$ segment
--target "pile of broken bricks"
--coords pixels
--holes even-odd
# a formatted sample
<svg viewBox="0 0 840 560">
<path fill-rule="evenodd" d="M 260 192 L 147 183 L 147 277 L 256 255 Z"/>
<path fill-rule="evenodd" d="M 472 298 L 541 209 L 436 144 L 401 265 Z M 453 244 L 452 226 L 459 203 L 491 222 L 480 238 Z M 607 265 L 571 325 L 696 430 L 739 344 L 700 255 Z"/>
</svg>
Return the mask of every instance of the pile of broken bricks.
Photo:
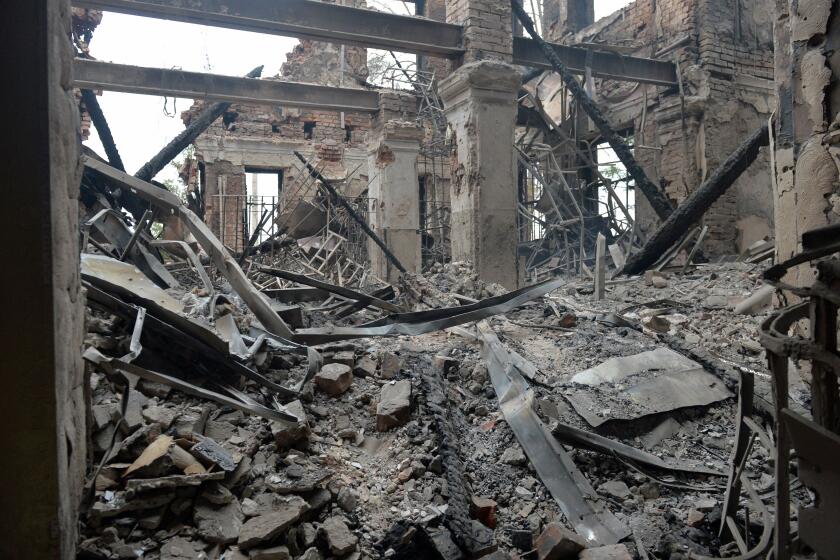
<svg viewBox="0 0 840 560">
<path fill-rule="evenodd" d="M 283 408 L 301 420 L 295 425 L 271 422 L 170 393 L 165 386 L 144 385 L 128 394 L 125 413 L 119 419 L 116 389 L 106 377 L 92 373 L 93 413 L 101 458 L 84 518 L 80 558 L 206 558 L 274 560 L 278 559 L 361 558 L 356 512 L 360 498 L 351 485 L 342 482 L 328 455 L 312 455 L 311 443 L 324 440 L 320 433 L 335 436 L 334 446 L 343 440 L 354 442 L 365 436 L 350 424 L 321 432 L 317 427 L 335 411 L 329 409 L 356 384 L 379 388 L 377 399 L 359 398 L 375 404 L 375 428 L 381 433 L 406 424 L 411 418 L 412 385 L 408 379 L 397 379 L 402 364 L 394 353 L 365 354 L 356 360 L 353 348 L 346 346 L 321 349 L 327 362 L 313 380 L 316 388 Z M 93 325 L 104 322 L 100 316 L 88 322 Z M 119 442 L 107 450 L 110 438 Z M 98 332 L 100 345 L 108 338 Z"/>
</svg>

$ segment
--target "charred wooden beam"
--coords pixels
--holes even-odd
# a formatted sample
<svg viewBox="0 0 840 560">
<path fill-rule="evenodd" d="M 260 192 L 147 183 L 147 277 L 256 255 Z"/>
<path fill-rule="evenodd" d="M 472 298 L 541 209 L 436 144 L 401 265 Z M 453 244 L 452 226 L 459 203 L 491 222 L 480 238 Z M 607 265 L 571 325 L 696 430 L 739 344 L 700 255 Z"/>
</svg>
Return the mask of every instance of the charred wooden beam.
<svg viewBox="0 0 840 560">
<path fill-rule="evenodd" d="M 636 160 L 624 140 L 617 134 L 601 111 L 561 60 L 553 46 L 543 40 L 536 30 L 533 22 L 521 4 L 521 0 L 510 0 L 514 12 L 516 16 L 531 36 L 550 63 L 552 67 L 561 77 L 566 86 L 579 103 L 581 107 L 592 120 L 604 138 L 609 144 L 623 164 L 660 219 L 664 221 L 674 211 L 670 202 L 659 187 L 651 181 Z"/>
<path fill-rule="evenodd" d="M 227 111 L 231 104 L 230 102 L 217 102 L 205 108 L 192 120 L 188 126 L 136 172 L 135 177 L 148 182 L 170 162 L 188 146 L 214 122 Z M 245 78 L 260 78 L 264 66 L 259 66 L 247 74 Z"/>
<path fill-rule="evenodd" d="M 92 91 L 88 89 L 82 89 L 81 92 L 83 101 L 86 109 L 97 132 L 104 149 L 109 162 L 112 166 L 122 171 L 126 171 L 111 132 L 110 128 L 99 103 L 96 94 Z"/>
<path fill-rule="evenodd" d="M 704 214 L 709 208 L 738 178 L 756 159 L 760 148 L 769 144 L 768 124 L 765 124 L 744 141 L 714 172 L 707 180 L 694 191 L 687 198 L 658 229 L 638 253 L 630 257 L 620 273 L 629 275 L 641 273 L 656 262 L 659 257 L 679 240 Z"/>
</svg>

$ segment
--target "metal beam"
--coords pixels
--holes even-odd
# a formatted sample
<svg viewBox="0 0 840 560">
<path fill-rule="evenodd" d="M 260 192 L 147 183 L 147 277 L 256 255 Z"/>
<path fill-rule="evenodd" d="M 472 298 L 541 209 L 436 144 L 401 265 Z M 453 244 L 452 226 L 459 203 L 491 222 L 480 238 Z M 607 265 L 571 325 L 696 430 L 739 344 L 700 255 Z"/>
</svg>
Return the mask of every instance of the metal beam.
<svg viewBox="0 0 840 560">
<path fill-rule="evenodd" d="M 593 76 L 603 78 L 652 84 L 662 86 L 677 86 L 676 69 L 674 63 L 644 58 L 632 57 L 606 51 L 592 51 L 591 66 Z M 521 37 L 513 37 L 513 63 L 521 65 L 551 70 L 552 66 L 533 39 Z M 569 71 L 579 74 L 584 74 L 586 70 L 588 49 L 551 44 L 560 59 Z"/>
<path fill-rule="evenodd" d="M 282 106 L 324 110 L 355 112 L 375 112 L 379 110 L 378 92 L 369 90 L 342 88 L 292 82 L 243 78 L 178 70 L 151 68 L 95 61 L 77 58 L 73 62 L 74 86 L 84 89 L 99 89 L 129 93 L 232 102 L 256 105 Z"/>
<path fill-rule="evenodd" d="M 456 58 L 463 53 L 462 27 L 428 19 L 344 6 L 311 0 L 161 0 L 71 0 L 74 6 L 169 20 L 330 42 L 442 57 Z M 598 77 L 668 86 L 677 85 L 674 63 L 593 50 L 591 64 L 593 75 Z M 551 70 L 551 65 L 534 42 L 529 38 L 513 37 L 513 63 Z M 584 48 L 553 45 L 561 60 L 571 72 L 585 74 L 588 49 Z"/>
<path fill-rule="evenodd" d="M 337 43 L 350 44 L 397 51 L 447 57 L 458 57 L 462 52 L 462 27 L 428 19 L 306 0 L 72 0 L 74 6 L 170 20 Z"/>
</svg>

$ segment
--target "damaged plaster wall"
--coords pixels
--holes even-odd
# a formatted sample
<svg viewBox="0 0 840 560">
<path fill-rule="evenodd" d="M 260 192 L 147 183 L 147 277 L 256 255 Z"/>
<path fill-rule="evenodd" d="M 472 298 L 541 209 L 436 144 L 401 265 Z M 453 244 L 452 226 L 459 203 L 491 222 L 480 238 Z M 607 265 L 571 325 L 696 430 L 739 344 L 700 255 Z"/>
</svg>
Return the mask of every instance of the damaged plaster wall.
<svg viewBox="0 0 840 560">
<path fill-rule="evenodd" d="M 651 179 L 661 184 L 670 200 L 679 205 L 750 134 L 769 118 L 775 106 L 773 82 L 772 43 L 768 20 L 772 7 L 768 0 L 729 2 L 722 0 L 638 0 L 615 14 L 603 19 L 573 35 L 557 35 L 551 39 L 578 42 L 598 42 L 624 47 L 637 56 L 677 61 L 683 85 L 683 96 L 677 89 L 596 79 L 596 98 L 616 128 L 632 128 L 635 132 L 636 156 Z M 774 216 L 769 157 L 763 152 L 754 164 L 705 215 L 704 222 L 710 228 L 705 251 L 711 255 L 736 253 L 773 231 Z M 636 196 L 636 218 L 643 233 L 651 233 L 659 221 L 643 196 Z"/>
<path fill-rule="evenodd" d="M 452 175 L 450 188 L 452 231 L 452 261 L 473 261 L 480 278 L 514 289 L 519 281 L 516 265 L 516 191 L 510 187 L 515 178 L 512 144 L 517 92 L 521 78 L 513 67 L 500 63 L 484 61 L 464 65 L 441 84 L 441 93 L 446 109 L 447 119 L 453 132 L 451 162 Z"/>
<path fill-rule="evenodd" d="M 246 168 L 283 172 L 282 194 L 296 191 L 295 186 L 298 179 L 296 175 L 299 163 L 293 153 L 296 149 L 308 157 L 317 157 L 321 152 L 338 153 L 345 169 L 354 169 L 361 165 L 360 171 L 344 187 L 344 193 L 357 197 L 367 184 L 366 161 L 366 138 L 371 126 L 371 118 L 369 114 L 346 112 L 342 113 L 278 106 L 272 107 L 232 104 L 225 114 L 195 140 L 196 158 L 205 164 L 205 217 L 212 230 L 230 247 L 240 249 L 247 240 L 242 231 L 241 218 L 247 194 L 245 176 Z M 302 39 L 287 56 L 279 75 L 269 79 L 325 85 L 333 87 L 361 88 L 368 76 L 367 49 Z M 198 101 L 181 115 L 186 127 L 204 108 L 204 102 Z M 362 8 L 366 6 L 364 0 L 337 1 L 337 3 Z"/>
<path fill-rule="evenodd" d="M 375 120 L 375 126 L 370 136 L 368 148 L 368 165 L 371 176 L 369 195 L 374 206 L 369 213 L 370 226 L 385 242 L 401 264 L 411 272 L 420 272 L 422 263 L 420 231 L 420 207 L 418 171 L 418 157 L 424 132 L 415 120 L 416 100 L 411 94 L 391 92 L 380 94 L 380 110 Z M 369 239 L 369 254 L 373 273 L 389 282 L 395 283 L 401 274 L 375 246 Z"/>
<path fill-rule="evenodd" d="M 7 159 L 3 170 L 10 185 L 1 209 L 5 261 L 16 265 L 3 281 L 4 304 L 3 371 L 5 384 L 0 401 L 0 415 L 6 435 L 1 463 L 7 479 L 0 496 L 4 514 L 0 558 L 75 558 L 76 520 L 85 472 L 86 440 L 83 370 L 80 353 L 84 330 L 84 309 L 79 274 L 78 200 L 79 186 L 80 119 L 72 86 L 71 10 L 69 0 L 26 1 L 3 4 L 15 17 L 4 18 L 3 35 L 12 42 L 5 51 L 6 62 L 14 65 L 19 86 L 10 90 L 10 101 L 16 108 L 6 119 L 14 131 L 2 148 L 16 157 Z"/>
<path fill-rule="evenodd" d="M 801 235 L 808 230 L 840 222 L 840 189 L 838 185 L 838 165 L 840 161 L 840 125 L 836 117 L 840 108 L 840 88 L 837 83 L 840 61 L 837 47 L 840 42 L 840 22 L 836 4 L 828 0 L 801 0 L 797 2 L 778 0 L 776 4 L 776 84 L 780 108 L 777 115 L 775 135 L 777 249 L 777 260 L 788 259 L 800 250 Z M 814 280 L 814 271 L 806 264 L 790 272 L 788 280 L 797 285 L 808 285 Z"/>
</svg>

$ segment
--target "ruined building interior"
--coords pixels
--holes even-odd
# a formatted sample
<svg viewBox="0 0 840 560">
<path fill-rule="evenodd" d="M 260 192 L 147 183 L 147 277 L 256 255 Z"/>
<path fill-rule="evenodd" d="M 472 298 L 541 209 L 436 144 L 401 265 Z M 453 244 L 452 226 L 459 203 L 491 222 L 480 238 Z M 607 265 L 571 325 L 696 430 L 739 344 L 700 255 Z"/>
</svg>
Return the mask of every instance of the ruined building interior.
<svg viewBox="0 0 840 560">
<path fill-rule="evenodd" d="M 639 560 L 840 558 L 840 351 L 840 3 L 821 0 L 8 0 L 2 25 L 8 66 L 3 217 L 3 348 L 2 558 L 221 560 L 432 559 Z M 127 17 L 155 43 L 154 21 L 292 39 L 289 52 L 260 52 L 264 65 L 234 75 L 181 69 L 177 48 L 163 67 L 119 63 L 95 46 L 110 18 Z M 126 116 L 106 104 L 114 95 L 188 101 L 177 108 L 178 132 L 163 145 L 114 125 Z M 129 153 L 137 143 L 154 155 L 135 171 Z"/>
</svg>

